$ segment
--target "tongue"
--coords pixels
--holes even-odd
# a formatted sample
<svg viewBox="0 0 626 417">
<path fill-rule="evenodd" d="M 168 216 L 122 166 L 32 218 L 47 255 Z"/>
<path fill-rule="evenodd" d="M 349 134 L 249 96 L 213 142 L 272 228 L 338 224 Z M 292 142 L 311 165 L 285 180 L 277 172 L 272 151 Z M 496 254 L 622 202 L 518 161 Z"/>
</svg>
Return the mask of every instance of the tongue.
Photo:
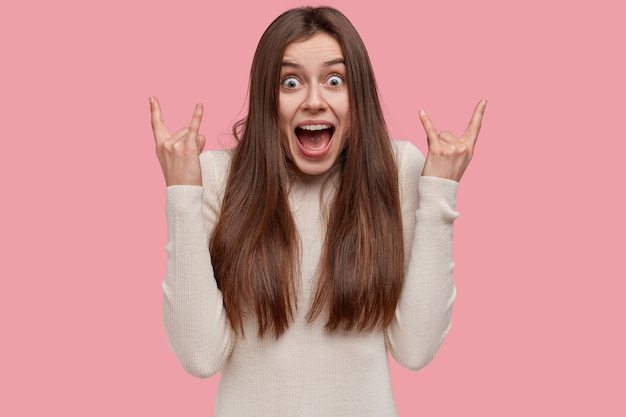
<svg viewBox="0 0 626 417">
<path fill-rule="evenodd" d="M 319 151 L 325 148 L 328 144 L 330 140 L 331 136 L 331 130 L 327 129 L 314 131 L 299 129 L 298 138 L 303 147 L 308 150 L 315 151 Z"/>
</svg>

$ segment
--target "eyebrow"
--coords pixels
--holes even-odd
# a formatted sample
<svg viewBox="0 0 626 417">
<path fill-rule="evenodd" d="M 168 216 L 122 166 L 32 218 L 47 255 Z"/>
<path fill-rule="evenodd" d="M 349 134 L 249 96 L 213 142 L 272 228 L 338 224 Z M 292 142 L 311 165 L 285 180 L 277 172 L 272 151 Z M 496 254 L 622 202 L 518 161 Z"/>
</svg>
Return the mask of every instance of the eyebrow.
<svg viewBox="0 0 626 417">
<path fill-rule="evenodd" d="M 336 65 L 341 64 L 345 65 L 345 62 L 343 58 L 337 58 L 330 60 L 323 63 L 321 67 L 328 67 Z M 293 68 L 298 69 L 303 67 L 299 64 L 291 61 L 284 60 L 281 64 L 281 67 Z"/>
</svg>

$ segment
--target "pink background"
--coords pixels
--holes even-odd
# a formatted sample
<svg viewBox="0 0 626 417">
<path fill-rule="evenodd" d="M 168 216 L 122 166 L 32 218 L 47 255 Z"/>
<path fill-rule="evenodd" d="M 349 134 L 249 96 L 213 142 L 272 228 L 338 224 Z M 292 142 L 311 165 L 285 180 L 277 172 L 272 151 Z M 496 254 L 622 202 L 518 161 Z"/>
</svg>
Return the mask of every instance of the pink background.
<svg viewBox="0 0 626 417">
<path fill-rule="evenodd" d="M 416 112 L 423 106 L 439 128 L 461 133 L 477 100 L 490 99 L 476 156 L 461 185 L 455 239 L 458 295 L 452 331 L 432 365 L 415 374 L 394 366 L 392 379 L 401 416 L 553 416 L 625 416 L 624 259 L 625 242 L 623 161 L 626 148 L 623 122 L 625 109 L 624 13 L 617 0 L 587 2 L 527 0 L 513 3 L 493 0 L 409 2 L 386 0 L 372 7 L 355 0 L 328 2 L 346 13 L 365 39 L 376 71 L 392 135 L 427 147 Z M 211 415 L 217 379 L 199 380 L 185 374 L 168 348 L 161 322 L 161 283 L 165 270 L 164 182 L 155 156 L 149 122 L 148 97 L 154 94 L 161 100 L 167 124 L 173 132 L 188 122 L 196 102 L 203 102 L 206 109 L 202 130 L 212 148 L 230 145 L 229 126 L 243 114 L 249 67 L 257 40 L 274 17 L 301 1 L 249 2 L 171 1 L 34 1 L 2 5 L 0 12 L 1 213 L 0 312 L 0 416 Z"/>
</svg>

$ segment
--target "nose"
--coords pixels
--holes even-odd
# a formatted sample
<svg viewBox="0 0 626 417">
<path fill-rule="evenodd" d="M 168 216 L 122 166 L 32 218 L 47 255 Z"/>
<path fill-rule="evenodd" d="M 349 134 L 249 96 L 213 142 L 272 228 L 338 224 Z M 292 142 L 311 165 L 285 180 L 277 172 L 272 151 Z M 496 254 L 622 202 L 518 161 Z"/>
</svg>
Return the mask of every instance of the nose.
<svg viewBox="0 0 626 417">
<path fill-rule="evenodd" d="M 303 107 L 307 110 L 314 112 L 320 111 L 326 108 L 326 104 L 323 95 L 322 86 L 314 84 L 310 84 L 307 89 L 306 96 L 303 103 Z"/>
</svg>

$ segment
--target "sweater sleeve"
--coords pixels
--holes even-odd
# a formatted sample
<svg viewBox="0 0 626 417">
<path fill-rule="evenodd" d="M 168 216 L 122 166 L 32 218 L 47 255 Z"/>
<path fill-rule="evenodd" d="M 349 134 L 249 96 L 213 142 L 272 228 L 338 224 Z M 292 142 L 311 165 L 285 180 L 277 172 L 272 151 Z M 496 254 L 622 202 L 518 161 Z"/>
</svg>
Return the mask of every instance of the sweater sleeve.
<svg viewBox="0 0 626 417">
<path fill-rule="evenodd" d="M 208 236 L 214 226 L 221 200 L 217 201 L 218 196 L 215 172 L 209 157 L 204 154 L 201 158 L 203 171 L 203 187 L 195 186 L 171 186 L 166 188 L 166 212 L 168 235 L 166 277 L 162 284 L 164 297 L 163 302 L 163 321 L 170 346 L 185 370 L 192 375 L 203 378 L 213 375 L 220 371 L 231 353 L 235 339 L 226 315 L 221 294 L 214 277 L 208 246 Z"/>
<path fill-rule="evenodd" d="M 453 269 L 454 265 L 452 253 L 453 221 L 459 216 L 455 209 L 458 182 L 432 177 L 421 177 L 425 157 L 411 144 L 406 142 L 399 145 L 397 156 L 399 169 L 400 194 L 402 209 L 405 251 L 405 281 L 394 319 L 386 331 L 386 340 L 389 351 L 397 362 L 408 369 L 417 370 L 424 367 L 430 362 L 441 345 L 450 327 L 453 304 L 456 292 L 453 281 Z"/>
</svg>

